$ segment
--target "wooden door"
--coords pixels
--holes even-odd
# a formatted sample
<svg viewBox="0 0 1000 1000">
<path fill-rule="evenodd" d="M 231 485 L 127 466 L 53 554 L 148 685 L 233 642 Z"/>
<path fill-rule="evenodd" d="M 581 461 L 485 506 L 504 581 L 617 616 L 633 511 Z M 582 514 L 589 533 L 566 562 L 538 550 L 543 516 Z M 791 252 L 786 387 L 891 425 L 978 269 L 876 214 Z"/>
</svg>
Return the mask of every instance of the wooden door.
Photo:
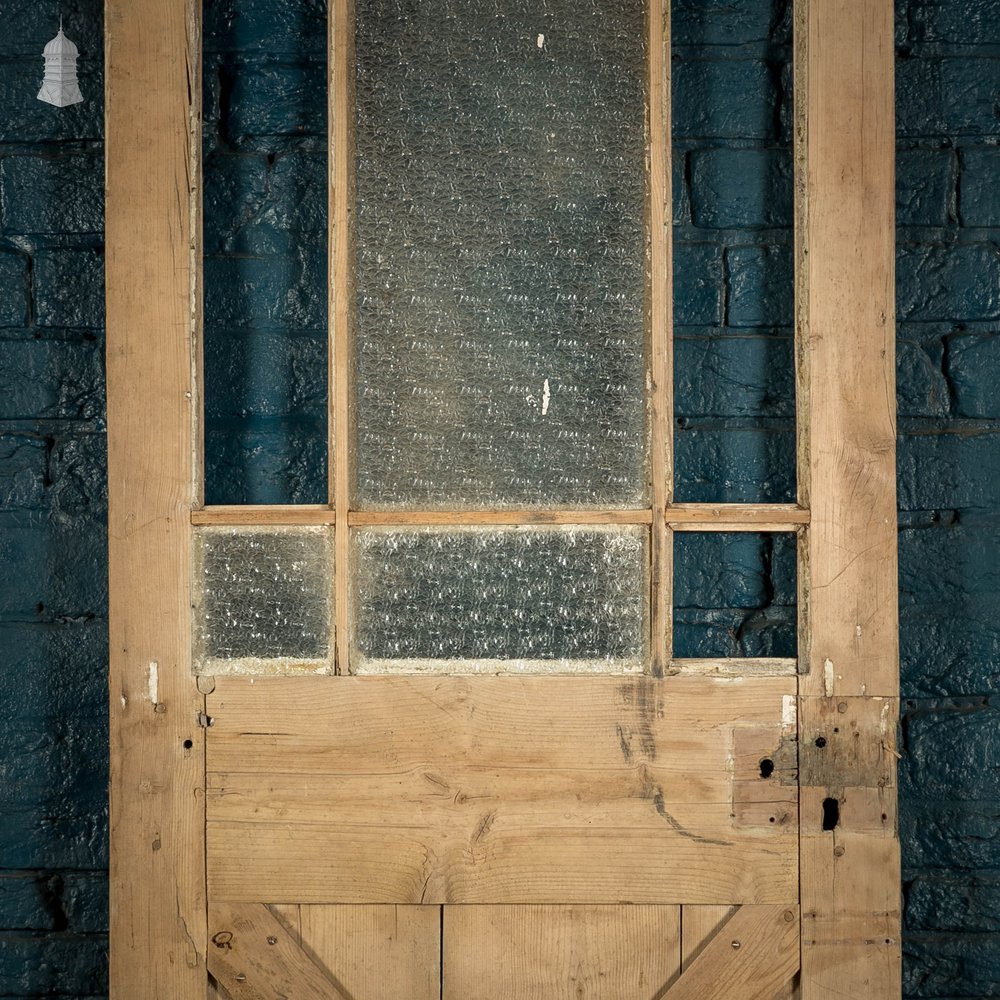
<svg viewBox="0 0 1000 1000">
<path fill-rule="evenodd" d="M 605 479 L 582 486 L 530 432 L 507 427 L 510 475 L 485 487 L 471 472 L 455 486 L 450 438 L 429 439 L 444 463 L 408 480 L 380 467 L 379 430 L 359 400 L 383 375 L 363 354 L 392 359 L 393 341 L 365 335 L 353 292 L 365 282 L 364 191 L 355 109 L 358 60 L 353 6 L 334 0 L 330 20 L 330 503 L 313 507 L 205 507 L 200 453 L 199 14 L 190 1 L 107 3 L 108 317 L 112 775 L 112 995 L 118 997 L 240 997 L 651 998 L 891 997 L 900 993 L 895 775 L 897 698 L 893 355 L 892 9 L 886 0 L 796 0 L 796 360 L 799 491 L 797 504 L 692 504 L 673 501 L 670 246 L 669 10 L 649 0 L 633 32 L 574 29 L 590 41 L 594 77 L 611 71 L 620 46 L 633 77 L 611 82 L 639 101 L 605 117 L 614 152 L 639 148 L 638 244 L 618 255 L 633 268 L 601 274 L 616 304 L 601 323 L 633 322 L 636 338 L 623 355 L 609 334 L 576 387 L 603 406 L 604 441 L 584 441 Z M 672 655 L 671 620 L 675 535 L 687 531 L 793 533 L 798 547 L 798 654 L 795 658 L 686 660 Z M 571 379 L 534 384 L 533 414 L 556 413 Z M 397 376 L 420 407 L 441 403 L 405 368 Z M 542 57 L 560 40 L 540 32 L 517 58 Z M 614 357 L 621 387 L 592 375 Z M 240 629 L 248 610 L 263 626 Z"/>
</svg>

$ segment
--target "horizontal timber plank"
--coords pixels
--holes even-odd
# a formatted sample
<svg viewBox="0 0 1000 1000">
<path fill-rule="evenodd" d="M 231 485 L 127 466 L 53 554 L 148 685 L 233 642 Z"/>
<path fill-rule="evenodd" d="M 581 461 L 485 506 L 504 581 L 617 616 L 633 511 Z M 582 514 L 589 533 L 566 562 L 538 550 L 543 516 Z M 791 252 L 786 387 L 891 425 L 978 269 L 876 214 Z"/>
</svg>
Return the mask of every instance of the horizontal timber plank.
<svg viewBox="0 0 1000 1000">
<path fill-rule="evenodd" d="M 225 678 L 209 698 L 208 830 L 210 887 L 219 899 L 263 898 L 280 903 L 441 903 L 794 902 L 797 898 L 795 785 L 760 776 L 761 755 L 780 756 L 794 724 L 786 718 L 795 678 L 454 677 L 420 678 Z"/>
</svg>

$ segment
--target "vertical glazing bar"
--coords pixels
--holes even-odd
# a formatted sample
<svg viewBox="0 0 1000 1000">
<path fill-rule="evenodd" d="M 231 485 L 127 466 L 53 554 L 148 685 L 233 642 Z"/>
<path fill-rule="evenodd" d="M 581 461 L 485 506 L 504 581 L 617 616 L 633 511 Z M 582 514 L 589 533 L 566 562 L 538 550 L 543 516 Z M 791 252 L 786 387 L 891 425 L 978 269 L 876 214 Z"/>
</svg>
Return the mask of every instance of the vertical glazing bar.
<svg viewBox="0 0 1000 1000">
<path fill-rule="evenodd" d="M 671 538 L 665 520 L 666 505 L 673 493 L 672 432 L 673 412 L 672 341 L 672 257 L 670 63 L 670 0 L 649 0 L 649 171 L 650 278 L 649 303 L 651 385 L 650 430 L 653 519 L 652 527 L 651 618 L 651 670 L 654 675 L 662 675 L 671 656 L 672 603 Z"/>
<path fill-rule="evenodd" d="M 353 314 L 351 252 L 352 174 L 354 12 L 352 0 L 331 0 L 329 20 L 328 69 L 330 196 L 329 210 L 330 296 L 330 384 L 331 405 L 328 467 L 330 471 L 329 497 L 336 510 L 335 579 L 336 673 L 349 673 L 349 538 L 348 515 L 351 497 L 350 456 L 351 323 Z"/>
</svg>

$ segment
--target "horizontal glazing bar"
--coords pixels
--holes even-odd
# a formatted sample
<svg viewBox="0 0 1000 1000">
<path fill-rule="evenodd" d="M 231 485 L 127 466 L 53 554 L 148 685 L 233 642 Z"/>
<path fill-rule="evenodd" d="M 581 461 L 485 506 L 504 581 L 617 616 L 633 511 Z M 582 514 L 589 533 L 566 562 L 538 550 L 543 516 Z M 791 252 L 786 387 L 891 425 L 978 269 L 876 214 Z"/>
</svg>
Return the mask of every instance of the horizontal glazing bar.
<svg viewBox="0 0 1000 1000">
<path fill-rule="evenodd" d="M 191 514 L 191 523 L 196 526 L 227 525 L 285 525 L 289 526 L 334 524 L 336 511 L 325 505 L 217 505 L 193 510 Z"/>
<path fill-rule="evenodd" d="M 793 504 L 767 504 L 761 505 L 739 504 L 669 504 L 666 510 L 666 521 L 676 531 L 792 531 L 809 524 L 810 516 L 809 510 Z"/>
</svg>

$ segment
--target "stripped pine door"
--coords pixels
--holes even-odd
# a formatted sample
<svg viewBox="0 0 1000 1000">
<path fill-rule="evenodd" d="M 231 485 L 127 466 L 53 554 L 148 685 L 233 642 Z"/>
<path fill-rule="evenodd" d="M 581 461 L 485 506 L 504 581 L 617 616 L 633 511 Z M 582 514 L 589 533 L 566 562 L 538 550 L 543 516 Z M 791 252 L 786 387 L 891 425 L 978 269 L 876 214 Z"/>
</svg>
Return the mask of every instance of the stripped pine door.
<svg viewBox="0 0 1000 1000">
<path fill-rule="evenodd" d="M 200 14 L 194 0 L 107 0 L 107 238 L 112 768 L 111 995 L 122 998 L 605 998 L 619 1000 L 891 998 L 900 994 L 894 737 L 897 711 L 893 354 L 892 10 L 887 0 L 795 0 L 797 504 L 695 504 L 673 500 L 669 11 L 662 0 L 552 4 L 545 16 L 510 0 L 496 24 L 455 0 L 413 5 L 404 19 L 376 0 L 330 0 L 330 479 L 327 505 L 217 508 L 203 504 L 200 414 Z M 796 541 L 798 591 L 797 657 L 690 660 L 672 654 L 674 550 L 689 532 L 784 533 Z M 421 212 L 438 225 L 430 242 L 408 226 Z M 457 115 L 458 136 L 441 125 L 441 107 Z"/>
</svg>

